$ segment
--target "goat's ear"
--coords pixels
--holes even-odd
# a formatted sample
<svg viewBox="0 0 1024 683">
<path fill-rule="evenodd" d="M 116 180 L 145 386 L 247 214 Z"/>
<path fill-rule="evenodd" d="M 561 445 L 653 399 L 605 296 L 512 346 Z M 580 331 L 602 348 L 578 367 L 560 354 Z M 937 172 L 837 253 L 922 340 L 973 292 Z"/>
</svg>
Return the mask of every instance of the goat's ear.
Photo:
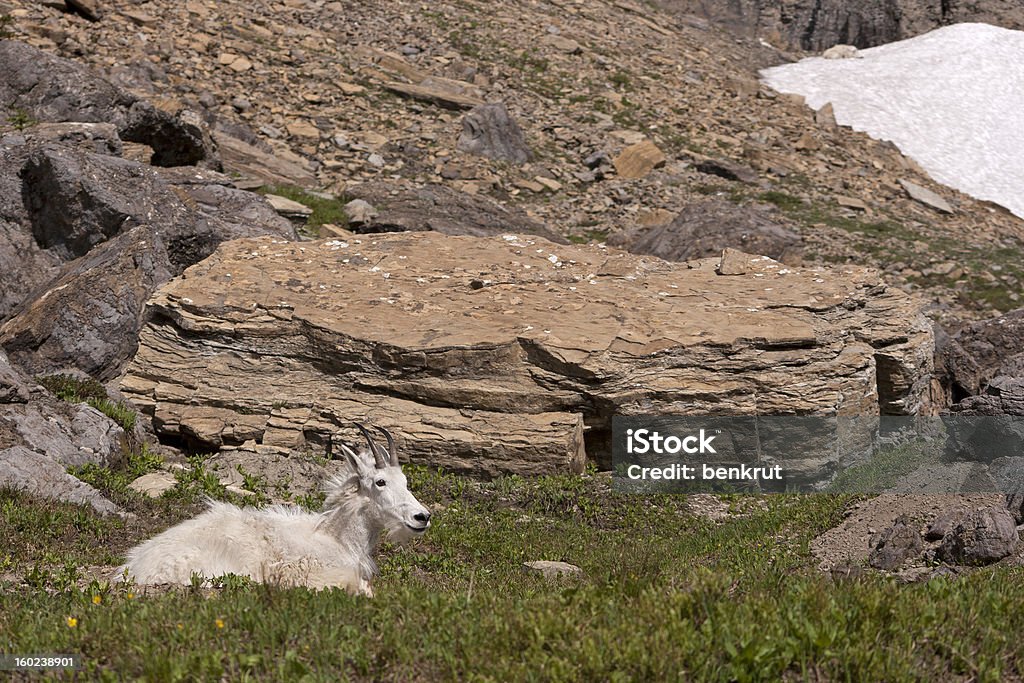
<svg viewBox="0 0 1024 683">
<path fill-rule="evenodd" d="M 370 474 L 367 470 L 366 464 L 363 459 L 349 448 L 342 443 L 341 448 L 350 467 L 357 477 L 362 478 Z"/>
</svg>

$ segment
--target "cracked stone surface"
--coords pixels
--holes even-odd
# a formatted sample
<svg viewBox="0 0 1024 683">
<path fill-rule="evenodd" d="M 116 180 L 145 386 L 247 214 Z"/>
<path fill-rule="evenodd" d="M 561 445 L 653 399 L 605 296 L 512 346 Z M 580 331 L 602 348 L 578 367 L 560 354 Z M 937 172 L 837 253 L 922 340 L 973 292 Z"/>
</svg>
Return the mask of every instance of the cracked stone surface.
<svg viewBox="0 0 1024 683">
<path fill-rule="evenodd" d="M 396 233 L 305 243 L 263 238 L 232 241 L 161 289 L 150 302 L 151 320 L 142 331 L 138 352 L 122 382 L 122 392 L 152 417 L 158 433 L 212 449 L 250 441 L 285 449 L 324 449 L 329 434 L 339 432 L 355 441 L 354 430 L 336 427 L 362 419 L 394 430 L 407 459 L 483 475 L 580 469 L 584 455 L 608 465 L 612 414 L 916 414 L 930 409 L 926 398 L 934 344 L 931 327 L 914 298 L 882 285 L 874 271 L 853 266 L 834 269 L 796 268 L 750 255 L 740 275 L 719 275 L 720 258 L 674 263 L 604 248 L 555 244 L 533 236 L 453 237 L 427 233 Z"/>
</svg>

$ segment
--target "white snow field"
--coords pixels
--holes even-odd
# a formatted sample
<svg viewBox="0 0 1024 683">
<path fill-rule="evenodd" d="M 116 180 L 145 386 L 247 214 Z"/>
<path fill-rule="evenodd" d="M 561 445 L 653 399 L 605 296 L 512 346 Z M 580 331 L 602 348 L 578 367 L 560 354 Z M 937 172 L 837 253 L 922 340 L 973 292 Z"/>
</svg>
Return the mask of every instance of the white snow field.
<svg viewBox="0 0 1024 683">
<path fill-rule="evenodd" d="M 825 60 L 820 56 L 761 71 L 762 80 L 779 92 L 800 94 L 815 110 L 831 101 L 837 122 L 879 139 L 892 141 L 905 154 L 918 162 L 935 180 L 980 199 L 996 202 L 1024 219 L 1024 32 L 967 22 L 944 27 L 914 38 L 860 51 L 859 58 Z"/>
</svg>

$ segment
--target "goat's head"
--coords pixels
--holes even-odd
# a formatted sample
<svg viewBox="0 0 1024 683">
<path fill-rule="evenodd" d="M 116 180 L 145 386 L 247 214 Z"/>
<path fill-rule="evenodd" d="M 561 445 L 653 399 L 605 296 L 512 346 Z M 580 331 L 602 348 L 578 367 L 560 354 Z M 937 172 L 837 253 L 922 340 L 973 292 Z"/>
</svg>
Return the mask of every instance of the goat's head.
<svg viewBox="0 0 1024 683">
<path fill-rule="evenodd" d="M 387 440 L 387 448 L 379 445 L 362 425 L 356 424 L 368 442 L 369 449 L 357 454 L 342 444 L 342 449 L 357 482 L 357 496 L 364 498 L 372 521 L 388 531 L 390 539 L 400 542 L 406 541 L 423 534 L 429 528 L 431 513 L 409 492 L 407 479 L 400 466 L 393 437 L 387 430 L 377 427 Z"/>
</svg>

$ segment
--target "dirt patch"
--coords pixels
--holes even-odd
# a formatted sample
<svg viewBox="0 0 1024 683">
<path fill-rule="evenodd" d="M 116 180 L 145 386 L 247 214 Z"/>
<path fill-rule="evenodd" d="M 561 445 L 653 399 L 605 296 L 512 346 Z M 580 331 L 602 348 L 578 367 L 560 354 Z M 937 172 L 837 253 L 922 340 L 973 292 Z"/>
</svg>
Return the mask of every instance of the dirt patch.
<svg viewBox="0 0 1024 683">
<path fill-rule="evenodd" d="M 852 504 L 847 510 L 845 520 L 838 526 L 825 532 L 811 542 L 811 551 L 819 561 L 819 569 L 826 571 L 845 565 L 864 565 L 869 554 L 871 538 L 891 526 L 898 516 L 905 514 L 920 525 L 922 533 L 941 512 L 964 512 L 974 509 L 1004 504 L 1004 495 L 999 492 L 961 495 L 945 494 L 884 494 Z"/>
</svg>

